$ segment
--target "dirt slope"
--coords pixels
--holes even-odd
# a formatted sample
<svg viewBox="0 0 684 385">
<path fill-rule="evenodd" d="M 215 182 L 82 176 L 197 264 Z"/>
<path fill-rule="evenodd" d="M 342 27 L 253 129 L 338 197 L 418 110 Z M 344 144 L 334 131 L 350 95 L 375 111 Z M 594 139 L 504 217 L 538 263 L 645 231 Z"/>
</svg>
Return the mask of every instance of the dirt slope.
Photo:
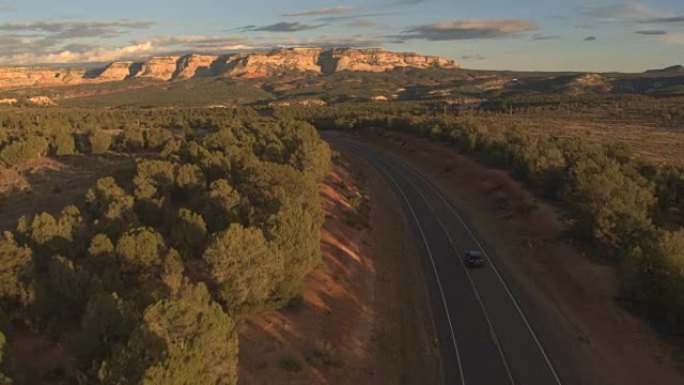
<svg viewBox="0 0 684 385">
<path fill-rule="evenodd" d="M 323 264 L 308 277 L 302 302 L 289 308 L 252 317 L 241 325 L 239 379 L 240 385 L 283 384 L 439 384 L 440 372 L 439 352 L 435 342 L 432 320 L 427 305 L 427 294 L 420 270 L 420 261 L 399 210 L 398 201 L 393 201 L 391 192 L 379 177 L 358 164 L 355 169 L 364 170 L 364 174 L 351 174 L 348 167 L 336 165 L 321 191 L 326 217 L 322 238 Z"/>
</svg>

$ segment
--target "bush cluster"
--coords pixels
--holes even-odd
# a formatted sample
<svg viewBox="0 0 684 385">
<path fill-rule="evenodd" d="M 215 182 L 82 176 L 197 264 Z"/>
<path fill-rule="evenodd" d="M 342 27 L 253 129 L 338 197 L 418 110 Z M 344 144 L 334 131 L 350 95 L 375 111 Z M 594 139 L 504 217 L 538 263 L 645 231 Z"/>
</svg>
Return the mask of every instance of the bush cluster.
<svg viewBox="0 0 684 385">
<path fill-rule="evenodd" d="M 126 128 L 112 138 L 117 147 L 137 156 L 136 174 L 130 179 L 101 178 L 88 190 L 83 202 L 63 209 L 58 215 L 46 213 L 21 218 L 14 232 L 6 232 L 0 243 L 0 303 L 14 328 L 30 328 L 61 343 L 73 357 L 74 367 L 64 368 L 60 382 L 78 384 L 235 384 L 238 344 L 234 321 L 258 310 L 279 307 L 300 294 L 304 275 L 320 262 L 319 236 L 323 218 L 317 189 L 330 164 L 330 151 L 311 125 L 290 120 L 276 121 L 247 112 L 237 116 L 228 113 L 216 126 L 190 134 L 174 129 Z M 31 374 L 13 372 L 11 365 L 0 366 L 0 372 L 14 377 L 15 383 L 32 383 Z M 12 341 L 13 331 L 0 328 L 0 363 L 6 339 Z M 108 146 L 100 146 L 96 134 L 88 139 L 98 153 Z M 207 117 L 197 112 L 193 126 Z"/>
</svg>

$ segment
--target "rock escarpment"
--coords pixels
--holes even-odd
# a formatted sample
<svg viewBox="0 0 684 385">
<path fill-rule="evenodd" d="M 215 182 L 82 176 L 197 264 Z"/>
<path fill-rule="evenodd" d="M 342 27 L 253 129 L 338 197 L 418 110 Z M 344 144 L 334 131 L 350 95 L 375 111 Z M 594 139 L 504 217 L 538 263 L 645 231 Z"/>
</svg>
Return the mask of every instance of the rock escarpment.
<svg viewBox="0 0 684 385">
<path fill-rule="evenodd" d="M 384 72 L 392 70 L 396 68 L 431 68 L 435 67 L 446 68 L 454 68 L 458 66 L 453 62 L 443 58 L 427 56 L 423 56 L 411 53 L 395 53 L 377 49 L 360 50 L 348 49 L 334 49 L 321 52 L 321 67 L 324 73 L 332 73 L 344 71 L 373 72 Z"/>
<path fill-rule="evenodd" d="M 0 67 L 0 86 L 5 88 L 12 87 L 52 86 L 78 84 L 85 78 L 86 73 L 86 69 L 73 69 L 69 68 L 59 69 L 55 69 L 32 67 Z"/>
<path fill-rule="evenodd" d="M 97 77 L 97 79 L 104 82 L 111 81 L 121 81 L 126 79 L 134 75 L 136 65 L 134 62 L 127 61 L 123 62 L 114 62 L 107 66 Z"/>
<path fill-rule="evenodd" d="M 383 72 L 401 68 L 458 68 L 456 63 L 446 59 L 409 53 L 395 53 L 379 49 L 332 49 L 310 48 L 289 48 L 262 52 L 218 56 L 193 54 L 184 56 L 169 56 L 153 57 L 143 62 L 122 61 L 112 63 L 100 70 L 90 70 L 82 68 L 64 68 L 60 69 L 33 67 L 0 67 L 0 88 L 42 87 L 122 81 L 135 78 L 153 79 L 165 81 L 217 76 L 233 78 L 257 78 L 273 76 L 294 72 L 306 72 L 326 75 L 344 71 L 373 72 Z"/>
<path fill-rule="evenodd" d="M 150 78 L 162 80 L 171 80 L 176 72 L 181 58 L 177 56 L 167 56 L 163 57 L 154 57 L 148 60 L 143 63 L 139 72 L 135 74 L 135 77 L 146 78 Z"/>
<path fill-rule="evenodd" d="M 173 78 L 182 80 L 200 76 L 210 76 L 214 74 L 215 66 L 222 66 L 218 62 L 219 56 L 201 55 L 193 55 L 195 54 L 183 57 L 177 62 L 176 71 L 173 76 Z"/>
</svg>

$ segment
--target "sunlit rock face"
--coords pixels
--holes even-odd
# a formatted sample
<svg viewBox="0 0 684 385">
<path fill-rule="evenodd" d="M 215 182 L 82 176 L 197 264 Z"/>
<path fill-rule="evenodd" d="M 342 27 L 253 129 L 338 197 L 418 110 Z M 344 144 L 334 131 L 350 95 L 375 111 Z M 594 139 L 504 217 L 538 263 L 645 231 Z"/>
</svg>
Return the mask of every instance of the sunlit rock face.
<svg viewBox="0 0 684 385">
<path fill-rule="evenodd" d="M 107 66 L 96 78 L 98 80 L 103 82 L 112 81 L 121 81 L 135 75 L 134 73 L 136 64 L 130 61 L 123 61 L 119 62 L 114 62 Z"/>
<path fill-rule="evenodd" d="M 210 76 L 214 75 L 213 71 L 215 67 L 214 64 L 219 58 L 218 56 L 208 55 L 201 55 L 193 54 L 182 57 L 178 62 L 176 71 L 173 77 L 175 79 L 183 80 L 193 78 L 195 77 Z"/>
<path fill-rule="evenodd" d="M 0 87 L 19 87 L 48 86 L 63 85 L 78 84 L 85 81 L 86 70 L 70 68 L 57 69 L 34 67 L 0 67 Z"/>
<path fill-rule="evenodd" d="M 150 78 L 162 80 L 171 80 L 176 72 L 181 57 L 177 56 L 165 56 L 161 57 L 154 57 L 142 63 L 141 70 L 134 76 L 141 78 Z"/>
<path fill-rule="evenodd" d="M 66 68 L 58 69 L 35 67 L 0 67 L 0 88 L 71 85 L 87 83 L 97 83 L 123 81 L 134 78 L 143 78 L 167 81 L 216 76 L 235 78 L 261 78 L 295 72 L 322 74 L 331 74 L 342 71 L 373 72 L 384 72 L 399 68 L 458 68 L 455 62 L 439 57 L 423 56 L 411 53 L 395 53 L 379 49 L 333 49 L 311 48 L 283 48 L 265 52 L 224 55 L 224 56 L 192 54 L 184 56 L 165 56 L 153 57 L 143 62 L 123 61 L 114 62 L 101 69 L 90 70 L 75 68 Z"/>
</svg>

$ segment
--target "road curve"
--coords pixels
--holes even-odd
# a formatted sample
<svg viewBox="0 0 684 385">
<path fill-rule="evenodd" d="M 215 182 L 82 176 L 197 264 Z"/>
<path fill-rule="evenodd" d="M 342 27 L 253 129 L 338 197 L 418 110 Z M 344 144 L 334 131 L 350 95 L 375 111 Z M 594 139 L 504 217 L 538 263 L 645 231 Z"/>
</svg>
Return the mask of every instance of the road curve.
<svg viewBox="0 0 684 385">
<path fill-rule="evenodd" d="M 427 178 L 400 159 L 391 155 L 379 154 L 367 145 L 332 134 L 324 133 L 323 137 L 335 147 L 359 156 L 382 174 L 403 202 L 406 216 L 422 254 L 425 273 L 429 288 L 436 328 L 444 364 L 445 384 L 480 385 L 514 384 L 519 385 L 565 385 L 558 373 L 549 354 L 503 275 L 496 267 L 495 257 L 488 254 L 470 227 L 447 198 Z M 483 269 L 469 269 L 464 266 L 462 256 L 468 250 L 480 250 L 485 254 L 487 262 Z"/>
</svg>

